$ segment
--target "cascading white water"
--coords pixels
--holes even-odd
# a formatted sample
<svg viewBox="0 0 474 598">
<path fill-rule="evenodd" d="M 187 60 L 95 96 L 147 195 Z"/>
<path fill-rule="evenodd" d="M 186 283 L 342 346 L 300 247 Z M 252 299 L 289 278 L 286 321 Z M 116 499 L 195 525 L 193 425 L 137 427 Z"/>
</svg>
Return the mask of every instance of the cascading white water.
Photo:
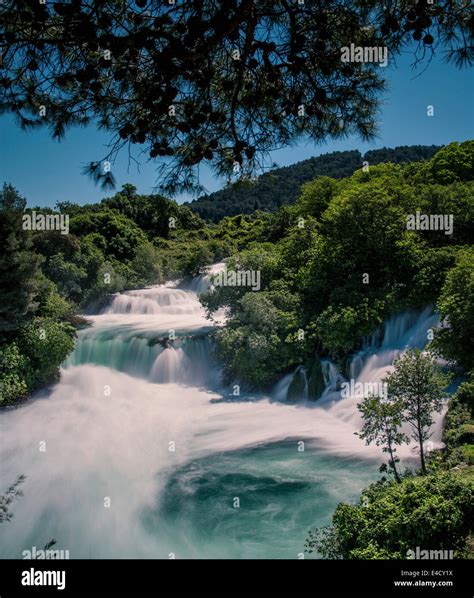
<svg viewBox="0 0 474 598">
<path fill-rule="evenodd" d="M 330 391 L 320 403 L 291 404 L 282 400 L 291 377 L 282 380 L 270 397 L 259 395 L 234 397 L 219 385 L 219 368 L 212 356 L 212 344 L 206 336 L 212 328 L 196 296 L 209 286 L 211 274 L 223 267 L 222 263 L 188 285 L 155 287 L 117 295 L 104 313 L 89 317 L 93 326 L 80 332 L 77 345 L 62 371 L 61 381 L 46 395 L 39 396 L 20 408 L 1 412 L 2 485 L 6 488 L 20 474 L 25 474 L 24 497 L 12 505 L 14 520 L 2 525 L 0 558 L 16 558 L 33 546 L 41 548 L 54 536 L 58 549 L 69 549 L 71 558 L 147 557 L 168 559 L 171 552 L 178 558 L 299 557 L 308 528 L 327 523 L 338 501 L 354 499 L 363 487 L 376 477 L 381 455 L 377 447 L 366 447 L 354 434 L 357 428 L 355 403 L 350 399 L 336 401 Z M 427 314 L 408 330 L 394 323 L 379 349 L 368 343 L 359 378 L 380 376 L 394 354 L 416 340 L 415 327 L 421 329 L 434 318 Z M 335 381 L 334 368 L 327 364 L 328 384 Z M 234 497 L 240 498 L 239 510 L 234 507 Z"/>
<path fill-rule="evenodd" d="M 131 291 L 123 294 L 116 295 L 111 305 L 106 309 L 105 313 L 114 314 L 140 314 L 144 315 L 153 314 L 192 314 L 199 311 L 199 306 L 193 301 L 188 292 L 174 288 L 169 288 L 162 286 L 147 289 Z"/>
<path fill-rule="evenodd" d="M 329 360 L 321 360 L 321 368 L 324 382 L 325 386 L 325 389 L 321 397 L 320 396 L 321 401 L 331 394 L 339 391 L 341 383 L 344 379 L 336 365 Z"/>
<path fill-rule="evenodd" d="M 211 288 L 213 279 L 214 276 L 225 269 L 226 265 L 225 262 L 219 262 L 207 268 L 206 272 L 190 280 L 183 281 L 180 285 L 180 287 L 185 289 L 198 295 L 206 292 Z"/>
<path fill-rule="evenodd" d="M 409 348 L 424 348 L 428 342 L 429 332 L 437 325 L 439 318 L 431 308 L 427 308 L 420 313 L 414 312 L 406 312 L 391 318 L 384 324 L 382 336 L 379 330 L 372 335 L 363 348 L 352 357 L 349 366 L 349 377 L 353 379 L 355 384 L 361 383 L 361 387 L 366 383 L 379 383 L 394 369 L 393 362 Z M 357 395 L 347 396 L 341 400 L 340 383 L 344 379 L 332 363 L 332 376 L 328 376 L 327 387 L 321 398 L 321 404 L 329 405 L 330 412 L 340 420 L 351 424 L 356 431 L 363 424 L 356 404 L 361 401 L 361 396 Z M 441 446 L 443 411 L 442 415 L 436 415 L 431 438 L 432 447 Z M 409 446 L 405 445 L 398 449 L 398 455 L 406 459 L 412 457 L 417 448 L 413 445 Z M 339 376 L 337 387 L 336 389 L 333 380 Z"/>
<path fill-rule="evenodd" d="M 216 378 L 215 365 L 211 357 L 211 344 L 206 335 L 213 329 L 194 291 L 177 288 L 174 284 L 156 286 L 115 295 L 109 306 L 100 315 L 88 317 L 93 324 L 92 328 L 81 331 L 76 349 L 66 362 L 65 366 L 75 366 L 87 363 L 103 365 L 160 383 L 173 382 L 200 385 Z M 211 273 L 198 277 L 200 292 L 204 292 L 211 282 Z M 221 265 L 217 264 L 211 270 L 217 270 Z"/>
</svg>

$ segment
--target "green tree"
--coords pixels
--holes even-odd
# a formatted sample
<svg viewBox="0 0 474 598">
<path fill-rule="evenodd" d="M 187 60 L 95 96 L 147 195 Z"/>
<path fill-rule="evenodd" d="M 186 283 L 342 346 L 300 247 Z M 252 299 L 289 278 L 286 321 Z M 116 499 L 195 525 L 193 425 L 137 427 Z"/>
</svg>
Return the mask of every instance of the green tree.
<svg viewBox="0 0 474 598">
<path fill-rule="evenodd" d="M 139 245 L 146 241 L 146 235 L 134 221 L 121 214 L 117 210 L 106 209 L 101 211 L 85 211 L 71 218 L 70 223 L 70 231 L 78 236 L 85 236 L 93 233 L 97 233 L 105 239 L 105 246 L 104 253 L 108 256 L 120 261 L 125 261 L 127 262 L 132 260 Z"/>
<path fill-rule="evenodd" d="M 160 195 L 140 195 L 136 193 L 136 189 L 133 185 L 125 184 L 119 193 L 102 201 L 101 205 L 116 210 L 139 226 L 147 235 L 149 239 L 156 237 L 169 238 L 174 230 L 178 231 L 203 228 L 204 224 L 201 218 L 188 207 L 180 205 Z"/>
<path fill-rule="evenodd" d="M 329 305 L 310 325 L 310 330 L 314 330 L 314 335 L 320 342 L 324 350 L 334 355 L 347 353 L 356 346 L 358 339 L 369 334 L 383 322 L 384 305 L 383 301 L 375 300 L 371 306 L 369 298 L 364 297 L 359 304 L 351 306 Z"/>
<path fill-rule="evenodd" d="M 34 311 L 36 307 L 34 300 L 36 291 L 36 277 L 41 260 L 31 249 L 32 244 L 30 231 L 22 229 L 22 218 L 27 201 L 10 185 L 5 183 L 0 194 L 0 237 L 1 241 L 0 266 L 0 333 L 16 330 Z"/>
<path fill-rule="evenodd" d="M 457 466 L 460 460 L 458 447 L 466 442 L 466 439 L 473 441 L 474 437 L 474 421 L 469 407 L 459 400 L 459 395 L 457 392 L 450 400 L 444 422 L 443 435 L 443 440 L 445 444 L 445 460 L 448 464 L 452 462 Z"/>
<path fill-rule="evenodd" d="M 441 372 L 434 359 L 429 353 L 424 353 L 417 349 L 408 351 L 394 362 L 395 370 L 385 378 L 387 384 L 389 397 L 395 402 L 400 402 L 404 411 L 403 420 L 410 425 L 412 432 L 412 437 L 418 444 L 422 474 L 427 474 L 424 444 L 431 436 L 430 429 L 433 423 L 433 415 L 440 412 L 447 397 L 445 390 L 449 383 L 450 376 Z"/>
<path fill-rule="evenodd" d="M 310 215 L 318 219 L 327 208 L 338 187 L 337 181 L 333 178 L 326 176 L 321 176 L 302 186 L 300 195 L 296 202 L 295 206 L 298 211 L 302 211 L 306 215 Z"/>
<path fill-rule="evenodd" d="M 448 273 L 437 304 L 438 310 L 442 319 L 442 326 L 436 330 L 433 345 L 435 350 L 447 359 L 458 364 L 467 371 L 474 369 L 474 249 L 463 249 L 459 254 L 455 265 Z"/>
<path fill-rule="evenodd" d="M 57 253 L 49 258 L 44 268 L 46 274 L 57 286 L 62 296 L 66 298 L 79 303 L 82 297 L 82 283 L 86 276 L 86 271 L 79 265 L 73 261 L 66 260 L 62 253 Z"/>
<path fill-rule="evenodd" d="M 471 416 L 474 419 L 474 371 L 470 371 L 468 375 L 466 380 L 459 386 L 456 392 L 456 397 L 459 402 L 470 410 Z"/>
<path fill-rule="evenodd" d="M 45 384 L 57 381 L 60 365 L 72 350 L 74 346 L 75 328 L 66 322 L 58 322 L 46 317 L 37 317 L 21 329 L 18 339 L 18 343 L 20 350 L 28 359 L 25 378 L 29 389 L 34 390 Z"/>
<path fill-rule="evenodd" d="M 0 346 L 0 406 L 3 406 L 15 403 L 28 395 L 28 387 L 25 378 L 28 365 L 28 360 L 25 356 L 21 354 L 17 344 L 14 342 L 7 345 Z"/>
<path fill-rule="evenodd" d="M 202 273 L 202 270 L 212 262 L 213 256 L 209 248 L 206 244 L 198 244 L 195 246 L 190 248 L 188 252 L 187 257 L 184 261 L 183 270 L 184 275 L 193 277 Z"/>
<path fill-rule="evenodd" d="M 377 446 L 381 446 L 383 451 L 389 454 L 389 463 L 388 461 L 389 472 L 392 472 L 397 482 L 402 481 L 397 470 L 397 464 L 400 460 L 396 455 L 396 446 L 405 443 L 409 442 L 409 438 L 400 430 L 403 420 L 403 403 L 399 400 L 392 401 L 389 397 L 386 401 L 384 397 L 370 396 L 365 398 L 357 406 L 364 420 L 364 424 L 358 436 L 366 441 L 366 444 L 370 444 L 374 441 Z M 381 467 L 381 471 L 386 471 L 387 468 L 385 464 Z"/>
<path fill-rule="evenodd" d="M 474 179 L 474 141 L 470 140 L 461 143 L 453 142 L 438 152 L 432 159 L 428 167 L 431 174 L 435 182 L 439 182 L 443 184 L 447 184 L 459 181 L 465 181 Z"/>
<path fill-rule="evenodd" d="M 159 252 L 151 243 L 147 242 L 138 247 L 134 258 L 131 264 L 131 268 L 134 274 L 136 285 L 147 285 L 160 283 L 162 279 L 162 275 L 161 262 Z"/>
<path fill-rule="evenodd" d="M 105 295 L 123 291 L 126 284 L 124 277 L 118 272 L 110 261 L 103 261 L 100 265 L 95 278 L 90 288 L 88 288 L 85 296 L 85 300 L 95 302 L 102 299 Z"/>
<path fill-rule="evenodd" d="M 228 364 L 229 372 L 255 386 L 266 386 L 275 381 L 279 371 L 297 363 L 302 357 L 296 349 L 297 345 L 291 335 L 297 328 L 295 309 L 295 298 L 282 291 L 269 291 L 265 292 L 247 292 L 238 302 L 236 316 L 238 323 L 217 332 L 218 351 Z"/>
</svg>

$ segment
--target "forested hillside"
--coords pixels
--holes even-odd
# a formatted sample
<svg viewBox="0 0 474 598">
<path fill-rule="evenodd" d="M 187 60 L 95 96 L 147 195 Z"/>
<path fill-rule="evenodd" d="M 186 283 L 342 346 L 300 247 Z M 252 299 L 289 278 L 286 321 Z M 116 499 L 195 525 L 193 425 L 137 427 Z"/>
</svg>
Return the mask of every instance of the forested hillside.
<svg viewBox="0 0 474 598">
<path fill-rule="evenodd" d="M 380 164 L 341 180 L 321 176 L 303 186 L 297 201 L 273 214 L 261 214 L 262 222 L 253 224 L 255 242 L 251 242 L 230 260 L 229 268 L 258 271 L 261 275 L 261 289 L 257 293 L 241 286 L 218 286 L 204 299 L 210 310 L 226 306 L 230 313 L 228 324 L 217 336 L 219 349 L 228 366 L 229 374 L 255 385 L 273 384 L 283 372 L 302 364 L 312 365 L 315 354 L 342 360 L 349 353 L 358 348 L 360 341 L 394 313 L 439 302 L 446 275 L 461 276 L 464 267 L 472 274 L 472 222 L 474 218 L 474 141 L 452 143 L 441 150 L 429 161 L 403 165 Z M 465 326 L 454 335 L 451 328 L 440 330 L 439 339 L 443 341 L 444 354 L 472 368 L 472 344 L 465 335 L 472 325 L 470 286 L 466 281 L 464 293 L 456 301 L 445 299 L 439 309 L 450 315 L 451 327 L 454 323 L 454 313 L 459 310 Z M 406 218 L 418 211 L 424 214 L 444 214 L 451 218 L 453 225 L 451 232 L 445 230 L 409 229 Z"/>
<path fill-rule="evenodd" d="M 226 216 L 241 214 L 249 214 L 257 210 L 274 212 L 281 206 L 296 201 L 301 185 L 321 175 L 338 179 L 350 176 L 366 161 L 372 166 L 382 162 L 405 163 L 429 159 L 441 148 L 437 146 L 402 146 L 369 151 L 363 156 L 358 150 L 325 154 L 302 161 L 287 167 L 277 168 L 258 177 L 255 182 L 243 182 L 229 186 L 214 193 L 200 197 L 187 205 L 204 219 L 217 222 Z"/>
</svg>

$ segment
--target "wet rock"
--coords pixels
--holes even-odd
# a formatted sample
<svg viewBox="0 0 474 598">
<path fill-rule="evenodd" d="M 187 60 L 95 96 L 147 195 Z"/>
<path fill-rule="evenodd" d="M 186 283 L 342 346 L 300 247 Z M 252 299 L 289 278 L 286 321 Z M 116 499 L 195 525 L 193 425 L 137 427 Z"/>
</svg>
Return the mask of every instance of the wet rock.
<svg viewBox="0 0 474 598">
<path fill-rule="evenodd" d="M 305 398 L 307 382 L 305 372 L 303 368 L 299 368 L 294 374 L 287 391 L 287 399 L 290 401 L 296 401 L 301 400 Z"/>
<path fill-rule="evenodd" d="M 310 374 L 308 382 L 308 398 L 311 400 L 316 400 L 320 398 L 325 389 L 325 385 L 321 362 L 319 357 L 316 356 L 310 371 Z"/>
</svg>

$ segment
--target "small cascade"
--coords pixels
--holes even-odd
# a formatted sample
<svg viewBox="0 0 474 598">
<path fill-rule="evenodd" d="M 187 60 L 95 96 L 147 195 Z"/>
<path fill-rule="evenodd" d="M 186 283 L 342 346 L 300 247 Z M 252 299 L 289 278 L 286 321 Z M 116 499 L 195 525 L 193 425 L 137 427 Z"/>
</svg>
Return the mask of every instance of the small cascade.
<svg viewBox="0 0 474 598">
<path fill-rule="evenodd" d="M 206 337 L 180 339 L 161 351 L 155 361 L 148 376 L 149 381 L 157 383 L 175 383 L 194 386 L 215 386 L 220 377 L 219 367 L 212 357 L 212 342 Z"/>
<path fill-rule="evenodd" d="M 278 381 L 273 390 L 271 394 L 274 399 L 278 401 L 286 401 L 288 394 L 288 389 L 294 376 L 294 372 L 285 375 Z"/>
<path fill-rule="evenodd" d="M 348 364 L 348 370 L 349 378 L 357 379 L 359 375 L 362 370 L 367 356 L 367 352 L 360 352 L 352 356 Z"/>
<path fill-rule="evenodd" d="M 188 359 L 185 354 L 183 348 L 166 347 L 159 355 L 153 365 L 150 376 L 152 382 L 162 383 L 181 382 L 185 376 L 187 369 L 187 363 Z"/>
<path fill-rule="evenodd" d="M 304 385 L 303 398 L 306 399 L 308 398 L 308 380 L 307 373 L 305 368 L 302 368 L 302 374 L 304 381 Z"/>
<path fill-rule="evenodd" d="M 226 265 L 224 261 L 212 265 L 207 268 L 206 272 L 190 280 L 184 281 L 179 285 L 180 287 L 190 291 L 198 295 L 207 292 L 211 288 L 213 277 L 217 274 L 225 269 Z"/>
<path fill-rule="evenodd" d="M 329 360 L 321 360 L 322 371 L 324 380 L 326 386 L 326 390 L 333 390 L 337 389 L 340 384 L 340 382 L 344 379 L 339 370 L 335 364 Z"/>
<path fill-rule="evenodd" d="M 429 306 L 420 313 L 412 311 L 396 315 L 387 320 L 382 329 L 375 332 L 358 352 L 354 354 L 350 360 L 348 368 L 350 378 L 366 381 L 378 381 L 391 367 L 396 358 L 409 348 L 424 348 L 428 341 L 428 330 L 433 328 L 438 324 L 439 318 Z"/>
<path fill-rule="evenodd" d="M 289 384 L 287 388 L 286 399 L 290 401 L 307 400 L 308 398 L 308 378 L 306 370 L 303 366 L 298 366 L 293 374 Z"/>
<path fill-rule="evenodd" d="M 106 308 L 103 313 L 108 314 L 138 314 L 142 315 L 161 314 L 165 313 L 174 315 L 198 313 L 202 307 L 197 303 L 193 294 L 180 289 L 160 285 L 146 289 L 130 291 L 115 296 L 110 306 Z"/>
<path fill-rule="evenodd" d="M 98 332 L 86 331 L 80 339 L 75 350 L 64 364 L 65 368 L 79 365 L 92 364 L 104 366 L 158 383 L 172 382 L 200 386 L 220 379 L 217 364 L 213 357 L 213 344 L 207 335 L 202 335 L 179 337 L 174 340 L 149 338 L 139 333 L 129 332 L 119 336 L 115 331 Z"/>
<path fill-rule="evenodd" d="M 434 328 L 440 320 L 430 307 L 420 312 L 406 312 L 393 317 L 387 320 L 382 330 L 374 333 L 362 349 L 353 356 L 349 365 L 349 371 L 355 384 L 362 383 L 359 388 L 373 388 L 373 383 L 380 383 L 394 368 L 394 361 L 409 348 L 416 348 L 423 349 L 428 341 L 428 330 Z M 359 429 L 362 424 L 361 418 L 357 406 L 363 396 L 348 396 L 341 398 L 341 392 L 325 392 L 322 398 L 322 403 L 328 405 L 331 413 L 341 421 L 347 422 L 355 429 Z M 432 440 L 435 446 L 441 446 L 441 432 L 442 414 L 435 417 Z M 410 456 L 410 449 L 405 446 L 399 449 L 400 456 Z M 368 393 L 364 391 L 363 397 Z"/>
<path fill-rule="evenodd" d="M 347 367 L 347 379 L 341 372 L 336 364 L 327 359 L 321 359 L 320 365 L 325 387 L 321 395 L 308 397 L 308 377 L 304 368 L 300 366 L 292 373 L 284 376 L 277 384 L 271 395 L 278 400 L 318 399 L 322 404 L 333 403 L 341 398 L 341 386 L 348 379 L 357 382 L 380 382 L 393 368 L 393 364 L 396 358 L 409 348 L 424 348 L 427 344 L 428 330 L 434 328 L 438 322 L 438 316 L 434 313 L 432 308 L 427 308 L 421 312 L 405 312 L 388 319 L 382 328 L 374 332 L 367 340 L 361 349 L 350 358 Z M 353 418 L 354 422 L 358 421 L 358 411 L 355 403 L 350 407 L 345 403 L 348 413 L 347 417 Z M 346 410 L 340 407 L 341 413 Z"/>
<path fill-rule="evenodd" d="M 77 366 L 87 364 L 95 364 L 110 367 L 116 370 L 126 372 L 137 376 L 146 378 L 159 353 L 163 350 L 159 343 L 151 344 L 148 339 L 132 332 L 117 334 L 117 330 L 99 330 L 89 329 L 81 333 L 75 349 L 63 365 L 63 367 Z"/>
</svg>

